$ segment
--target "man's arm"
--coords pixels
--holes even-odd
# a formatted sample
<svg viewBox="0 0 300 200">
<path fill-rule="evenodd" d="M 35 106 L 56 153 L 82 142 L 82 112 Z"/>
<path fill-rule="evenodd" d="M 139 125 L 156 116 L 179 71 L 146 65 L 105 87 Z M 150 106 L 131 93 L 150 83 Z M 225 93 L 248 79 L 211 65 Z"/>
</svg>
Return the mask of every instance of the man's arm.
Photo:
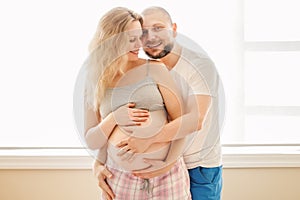
<svg viewBox="0 0 300 200">
<path fill-rule="evenodd" d="M 166 142 L 183 138 L 191 133 L 192 133 L 201 129 L 202 127 L 203 120 L 204 120 L 210 105 L 211 101 L 211 96 L 207 95 L 190 95 L 189 98 L 187 105 L 187 113 L 165 125 L 158 134 L 157 134 L 152 138 L 153 143 L 162 142 Z"/>
<path fill-rule="evenodd" d="M 154 137 L 143 139 L 145 138 L 130 137 L 126 139 L 121 141 L 118 145 L 119 147 L 126 146 L 130 149 L 134 149 L 138 152 L 144 152 L 150 145 L 154 143 L 167 142 L 176 140 L 181 139 L 195 131 L 200 130 L 202 127 L 203 120 L 204 120 L 210 105 L 211 101 L 211 96 L 207 95 L 190 95 L 187 104 L 187 109 L 185 114 L 177 118 L 170 122 L 160 129 L 160 130 Z M 149 131 L 148 129 L 142 130 L 141 129 L 138 131 Z M 170 159 L 172 156 L 170 154 Z"/>
<path fill-rule="evenodd" d="M 170 149 L 168 154 L 165 160 L 161 160 L 145 159 L 144 162 L 151 164 L 151 171 L 154 171 L 149 174 L 149 169 L 145 170 L 139 170 L 134 172 L 136 176 L 143 178 L 147 178 L 151 177 L 155 175 L 155 170 L 159 170 L 163 165 L 168 169 L 166 166 L 172 166 L 172 163 L 177 160 L 179 155 L 182 155 L 188 144 L 190 143 L 185 136 L 186 136 L 202 128 L 202 124 L 208 111 L 211 101 L 211 97 L 208 95 L 195 95 L 190 97 L 188 104 L 189 108 L 186 114 L 166 124 L 160 132 L 149 140 L 149 139 L 130 138 L 128 144 L 129 145 L 133 144 L 138 145 L 143 147 L 146 145 L 151 144 L 157 142 L 165 142 L 172 141 Z"/>
</svg>

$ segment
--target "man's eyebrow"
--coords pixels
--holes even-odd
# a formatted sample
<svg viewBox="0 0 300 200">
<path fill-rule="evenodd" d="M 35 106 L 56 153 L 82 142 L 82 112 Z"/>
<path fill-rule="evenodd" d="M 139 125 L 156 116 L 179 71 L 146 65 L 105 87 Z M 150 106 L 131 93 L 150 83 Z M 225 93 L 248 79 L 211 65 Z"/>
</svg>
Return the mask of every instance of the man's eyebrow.
<svg viewBox="0 0 300 200">
<path fill-rule="evenodd" d="M 153 26 L 165 26 L 165 24 L 161 23 L 157 23 L 153 24 Z"/>
<path fill-rule="evenodd" d="M 157 26 L 167 26 L 165 24 L 161 23 L 156 23 L 154 24 L 150 25 L 152 26 L 143 26 L 143 28 L 147 28 Z"/>
</svg>

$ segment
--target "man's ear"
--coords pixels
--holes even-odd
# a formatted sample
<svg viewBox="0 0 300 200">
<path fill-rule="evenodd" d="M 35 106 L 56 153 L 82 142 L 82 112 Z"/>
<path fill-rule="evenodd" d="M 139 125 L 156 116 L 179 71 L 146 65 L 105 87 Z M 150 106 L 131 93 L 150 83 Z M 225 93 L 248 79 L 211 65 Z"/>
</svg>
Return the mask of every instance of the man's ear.
<svg viewBox="0 0 300 200">
<path fill-rule="evenodd" d="M 177 35 L 177 25 L 178 24 L 174 23 L 172 24 L 173 36 L 174 37 L 178 36 Z"/>
</svg>

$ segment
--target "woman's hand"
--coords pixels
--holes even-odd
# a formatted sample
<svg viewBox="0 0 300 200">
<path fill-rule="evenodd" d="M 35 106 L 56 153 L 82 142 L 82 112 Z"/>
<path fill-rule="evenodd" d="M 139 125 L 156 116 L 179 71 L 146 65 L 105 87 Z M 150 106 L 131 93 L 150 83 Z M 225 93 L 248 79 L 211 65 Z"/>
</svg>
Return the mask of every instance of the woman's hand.
<svg viewBox="0 0 300 200">
<path fill-rule="evenodd" d="M 113 175 L 112 174 L 105 166 L 96 160 L 94 162 L 93 168 L 93 172 L 98 181 L 98 185 L 102 190 L 102 194 L 107 200 L 111 200 L 116 197 L 115 196 L 110 187 L 107 183 L 106 180 L 108 178 L 112 178 Z"/>
<path fill-rule="evenodd" d="M 117 125 L 122 126 L 130 126 L 141 125 L 141 123 L 147 121 L 150 115 L 148 110 L 133 108 L 135 107 L 135 103 L 129 103 L 125 105 L 120 107 L 117 109 L 112 113 Z"/>
</svg>

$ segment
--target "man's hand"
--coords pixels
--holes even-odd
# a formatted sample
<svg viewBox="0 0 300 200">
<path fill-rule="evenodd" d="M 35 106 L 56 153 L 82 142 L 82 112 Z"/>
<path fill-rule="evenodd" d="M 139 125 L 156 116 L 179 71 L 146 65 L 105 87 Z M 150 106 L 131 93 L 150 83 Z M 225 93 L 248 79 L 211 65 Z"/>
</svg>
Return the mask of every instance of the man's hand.
<svg viewBox="0 0 300 200">
<path fill-rule="evenodd" d="M 130 126 L 141 125 L 141 122 L 145 122 L 149 117 L 150 116 L 149 111 L 144 109 L 138 109 L 133 107 L 135 107 L 135 103 L 129 103 L 125 105 L 120 107 L 112 113 L 117 125 L 122 126 Z"/>
<path fill-rule="evenodd" d="M 124 160 L 129 160 L 129 161 L 133 159 L 135 153 L 142 153 L 146 151 L 154 141 L 150 138 L 144 138 L 128 137 L 117 144 L 117 148 L 118 146 L 120 149 L 119 153 L 116 155 L 121 156 L 121 158 Z"/>
<path fill-rule="evenodd" d="M 115 196 L 108 184 L 107 185 L 106 179 L 108 178 L 112 178 L 113 175 L 112 174 L 105 166 L 96 160 L 94 162 L 93 168 L 93 172 L 95 176 L 98 180 L 98 185 L 102 190 L 102 194 L 107 200 L 111 200 L 116 197 Z"/>
<path fill-rule="evenodd" d="M 144 170 L 136 170 L 131 173 L 136 176 L 145 179 L 153 178 L 153 177 L 161 175 L 165 173 L 169 172 L 174 165 L 174 163 L 168 164 L 165 161 L 161 160 L 148 159 L 144 159 L 144 162 L 150 164 L 151 166 L 151 167 Z M 162 169 L 163 167 L 163 171 Z"/>
</svg>

